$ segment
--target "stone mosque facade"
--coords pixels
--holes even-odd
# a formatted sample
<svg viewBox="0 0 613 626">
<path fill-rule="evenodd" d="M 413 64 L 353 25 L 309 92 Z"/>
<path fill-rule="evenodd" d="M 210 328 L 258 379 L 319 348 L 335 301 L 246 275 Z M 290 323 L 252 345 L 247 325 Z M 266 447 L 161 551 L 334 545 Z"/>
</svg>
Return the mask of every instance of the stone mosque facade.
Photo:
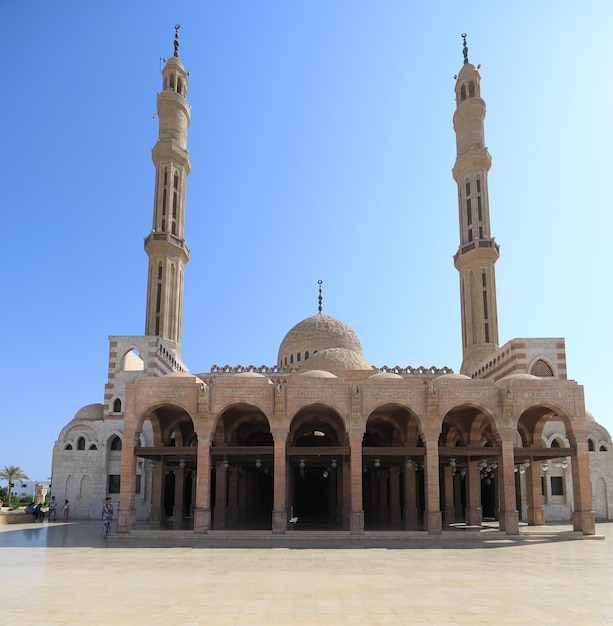
<svg viewBox="0 0 613 626">
<path fill-rule="evenodd" d="M 61 431 L 53 451 L 52 490 L 58 499 L 70 499 L 74 518 L 98 518 L 102 500 L 109 494 L 118 503 L 118 533 L 129 533 L 139 519 L 157 525 L 170 521 L 199 533 L 220 529 L 267 529 L 276 534 L 303 529 L 339 530 L 361 535 L 366 530 L 418 530 L 438 535 L 453 525 L 479 526 L 490 519 L 509 535 L 518 534 L 520 523 L 539 526 L 550 520 L 571 520 L 575 530 L 587 535 L 595 534 L 595 519 L 610 519 L 613 513 L 611 435 L 586 412 L 582 385 L 568 379 L 564 339 L 512 339 L 500 347 L 498 337 L 495 268 L 500 249 L 491 233 L 488 173 L 492 161 L 484 140 L 485 101 L 481 98 L 479 69 L 470 63 L 464 39 L 464 62 L 456 78 L 454 125 L 458 149 L 453 173 L 458 189 L 460 240 L 453 262 L 459 273 L 463 356 L 460 373 L 441 367 L 377 367 L 368 362 L 353 329 L 321 311 L 321 286 L 319 312 L 295 325 L 282 340 L 274 366 L 214 366 L 207 373 L 191 373 L 181 359 L 181 328 L 185 265 L 190 257 L 184 234 L 187 177 L 191 166 L 186 144 L 191 109 L 187 101 L 188 76 L 180 59 L 177 29 L 173 56 L 165 61 L 157 104 L 160 134 L 151 154 L 155 167 L 153 225 L 143 244 L 149 259 L 145 333 L 141 336 L 111 336 L 103 403 L 84 406 Z"/>
</svg>

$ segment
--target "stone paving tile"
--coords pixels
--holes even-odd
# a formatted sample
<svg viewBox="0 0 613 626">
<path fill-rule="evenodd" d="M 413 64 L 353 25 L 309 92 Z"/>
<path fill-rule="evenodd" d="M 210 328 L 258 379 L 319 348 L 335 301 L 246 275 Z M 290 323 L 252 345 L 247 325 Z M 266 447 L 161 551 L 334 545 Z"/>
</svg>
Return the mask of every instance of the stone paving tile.
<svg viewBox="0 0 613 626">
<path fill-rule="evenodd" d="M 383 548 L 357 549 L 263 549 L 130 547 L 129 542 L 103 540 L 98 522 L 81 522 L 53 527 L 0 527 L 0 591 L 2 599 L 1 624 L 21 624 L 35 620 L 50 624 L 163 624 L 231 626 L 281 624 L 368 624 L 613 624 L 613 523 L 598 525 L 598 532 L 607 536 L 607 541 L 550 541 L 529 543 L 501 542 L 494 547 L 468 541 L 454 542 L 453 547 L 437 545 L 411 549 Z"/>
</svg>

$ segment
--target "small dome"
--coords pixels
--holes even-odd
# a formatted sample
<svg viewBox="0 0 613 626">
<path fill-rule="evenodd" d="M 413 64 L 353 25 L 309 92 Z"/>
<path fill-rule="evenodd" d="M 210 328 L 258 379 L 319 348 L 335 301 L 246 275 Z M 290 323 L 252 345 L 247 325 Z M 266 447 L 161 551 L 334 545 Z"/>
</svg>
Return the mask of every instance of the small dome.
<svg viewBox="0 0 613 626">
<path fill-rule="evenodd" d="M 252 379 L 265 379 L 268 384 L 272 384 L 272 381 L 262 374 L 258 372 L 240 372 L 232 375 L 233 378 Z"/>
<path fill-rule="evenodd" d="M 395 379 L 400 379 L 404 378 L 401 375 L 390 372 L 380 372 L 372 375 L 367 378 L 366 382 L 373 381 L 377 381 L 386 379 L 390 380 Z"/>
<path fill-rule="evenodd" d="M 541 380 L 540 378 L 530 374 L 522 373 L 515 373 L 517 374 L 512 374 L 505 377 L 497 381 L 498 384 L 514 380 Z"/>
<path fill-rule="evenodd" d="M 363 355 L 361 344 L 356 334 L 349 326 L 338 320 L 321 312 L 296 324 L 286 335 L 281 344 L 278 354 L 278 363 L 283 366 L 297 365 L 302 364 L 309 359 L 313 358 L 315 354 L 330 349 L 344 349 Z"/>
<path fill-rule="evenodd" d="M 304 378 L 316 378 L 320 379 L 327 378 L 332 378 L 336 379 L 337 376 L 328 371 L 320 370 L 308 370 L 301 373 L 297 377 Z"/>
<path fill-rule="evenodd" d="M 454 373 L 450 373 L 448 374 L 444 374 L 435 378 L 434 380 L 436 381 L 449 380 L 454 380 L 458 381 L 463 380 L 473 380 L 468 376 L 460 374 Z"/>
<path fill-rule="evenodd" d="M 83 407 L 76 413 L 73 419 L 75 421 L 94 421 L 103 419 L 103 405 L 99 403 L 90 404 Z"/>
</svg>

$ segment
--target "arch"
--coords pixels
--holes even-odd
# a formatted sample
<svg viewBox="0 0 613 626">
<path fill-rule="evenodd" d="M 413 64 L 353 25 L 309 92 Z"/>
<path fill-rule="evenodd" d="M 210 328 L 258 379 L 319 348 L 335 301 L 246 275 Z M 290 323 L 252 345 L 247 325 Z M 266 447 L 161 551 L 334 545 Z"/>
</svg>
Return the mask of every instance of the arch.
<svg viewBox="0 0 613 626">
<path fill-rule="evenodd" d="M 71 443 L 67 443 L 64 448 L 64 450 L 71 451 L 73 450 L 73 447 Z"/>
<path fill-rule="evenodd" d="M 348 445 L 348 436 L 345 423 L 343 419 L 336 410 L 323 403 L 316 403 L 302 407 L 292 418 L 288 434 L 288 444 L 295 446 L 339 446 Z"/>
<path fill-rule="evenodd" d="M 225 408 L 223 412 L 217 418 L 212 438 L 214 445 L 251 446 L 273 446 L 273 440 L 270 428 L 270 421 L 262 409 L 253 404 L 242 402 L 233 404 Z"/>
<path fill-rule="evenodd" d="M 608 447 L 607 444 L 601 444 L 599 448 L 599 451 L 603 452 L 607 452 L 608 451 Z"/>
<path fill-rule="evenodd" d="M 122 449 L 122 439 L 117 435 L 113 435 L 110 440 L 109 443 L 109 450 L 114 451 L 121 451 Z"/>
<path fill-rule="evenodd" d="M 466 87 L 463 83 L 460 90 L 460 102 L 464 102 L 466 99 Z"/>
<path fill-rule="evenodd" d="M 180 76 L 177 79 L 177 92 L 182 95 L 184 95 L 183 92 L 183 82 Z"/>
<path fill-rule="evenodd" d="M 121 413 L 122 411 L 122 403 L 120 398 L 116 398 L 113 403 L 113 412 L 116 413 Z"/>
<path fill-rule="evenodd" d="M 77 449 L 80 450 L 85 450 L 86 445 L 85 440 L 86 439 L 82 436 L 79 436 L 77 440 Z"/>
<path fill-rule="evenodd" d="M 596 449 L 596 444 L 593 438 L 589 437 L 588 440 L 588 451 L 591 452 L 595 451 Z"/>
<path fill-rule="evenodd" d="M 145 362 L 139 351 L 135 347 L 126 351 L 123 356 L 121 360 L 121 369 L 124 371 L 143 371 L 145 368 Z"/>
<path fill-rule="evenodd" d="M 572 423 L 565 411 L 553 405 L 543 404 L 538 404 L 526 408 L 521 414 L 518 420 L 517 428 L 522 438 L 522 447 L 529 447 L 535 442 L 539 442 L 543 441 L 545 425 L 551 420 L 563 423 L 565 431 L 563 436 L 567 438 L 572 431 Z M 551 437 L 545 439 L 551 439 Z"/>
<path fill-rule="evenodd" d="M 94 443 L 92 443 L 89 447 L 88 449 L 94 451 L 98 449 L 96 444 Z"/>
<path fill-rule="evenodd" d="M 469 97 L 471 98 L 475 97 L 476 93 L 475 85 L 474 81 L 471 80 L 469 83 Z"/>
<path fill-rule="evenodd" d="M 550 378 L 554 377 L 554 373 L 553 366 L 542 357 L 535 360 L 529 369 L 529 374 L 542 378 Z"/>
<path fill-rule="evenodd" d="M 381 404 L 371 412 L 367 419 L 363 439 L 363 445 L 368 447 L 391 446 L 417 446 L 420 434 L 420 424 L 417 416 L 406 407 L 397 403 Z"/>
</svg>

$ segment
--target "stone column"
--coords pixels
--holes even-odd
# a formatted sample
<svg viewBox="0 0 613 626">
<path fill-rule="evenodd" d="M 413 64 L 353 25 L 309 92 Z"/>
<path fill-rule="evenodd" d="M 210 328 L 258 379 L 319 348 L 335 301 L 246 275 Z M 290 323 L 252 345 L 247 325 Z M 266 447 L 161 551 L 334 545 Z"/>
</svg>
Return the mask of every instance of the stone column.
<svg viewBox="0 0 613 626">
<path fill-rule="evenodd" d="M 352 500 L 351 479 L 351 466 L 349 461 L 344 458 L 339 467 L 342 467 L 342 480 L 343 500 L 342 523 L 344 529 L 349 530 L 351 523 L 351 504 Z"/>
<path fill-rule="evenodd" d="M 467 463 L 466 484 L 465 483 L 466 493 L 466 505 L 465 516 L 466 524 L 472 526 L 480 526 L 482 522 L 481 489 L 481 480 L 478 460 L 469 459 Z"/>
<path fill-rule="evenodd" d="M 429 534 L 434 535 L 442 534 L 442 517 L 440 509 L 440 490 L 439 469 L 438 436 L 431 435 L 425 442 L 425 456 L 424 460 L 425 482 L 424 486 L 425 492 L 425 503 L 426 507 L 425 516 L 425 524 Z"/>
<path fill-rule="evenodd" d="M 163 489 L 164 467 L 164 460 L 160 461 L 155 461 L 152 478 L 152 494 L 151 523 L 160 523 L 162 520 L 163 514 Z"/>
<path fill-rule="evenodd" d="M 211 497 L 210 489 L 211 471 L 210 442 L 204 438 L 199 439 L 197 451 L 196 493 L 196 505 L 194 513 L 194 533 L 205 533 L 210 529 L 211 519 L 210 501 Z"/>
<path fill-rule="evenodd" d="M 213 513 L 213 526 L 216 530 L 218 529 L 225 528 L 227 495 L 227 474 L 223 462 L 216 462 L 215 503 Z"/>
<path fill-rule="evenodd" d="M 453 468 L 448 465 L 444 465 L 444 503 L 445 501 L 444 520 L 447 525 L 451 524 L 455 522 L 454 490 L 454 483 Z"/>
<path fill-rule="evenodd" d="M 351 508 L 350 529 L 352 534 L 362 534 L 364 531 L 364 517 L 362 487 L 362 444 L 360 440 L 357 441 L 351 441 L 350 446 L 351 482 Z"/>
<path fill-rule="evenodd" d="M 274 441 L 274 474 L 273 481 L 274 498 L 272 517 L 272 532 L 275 534 L 284 534 L 286 530 L 288 521 L 288 517 L 286 497 L 287 492 L 286 487 L 286 467 L 287 463 L 286 454 L 286 446 L 285 431 L 281 433 L 276 434 Z"/>
<path fill-rule="evenodd" d="M 239 495 L 238 490 L 238 473 L 237 466 L 232 466 L 227 469 L 228 479 L 228 506 L 226 514 L 226 520 L 227 524 L 236 524 L 238 517 L 238 499 Z"/>
<path fill-rule="evenodd" d="M 501 428 L 500 435 L 501 461 L 499 465 L 500 507 L 499 522 L 501 530 L 505 530 L 508 535 L 515 535 L 519 534 L 519 517 L 516 505 L 515 472 L 514 445 L 514 439 L 515 431 L 510 429 L 504 433 Z"/>
<path fill-rule="evenodd" d="M 528 525 L 532 526 L 537 525 L 544 525 L 545 521 L 542 492 L 541 467 L 541 463 L 533 461 L 530 466 L 526 471 L 527 496 L 528 508 Z"/>
<path fill-rule="evenodd" d="M 404 492 L 404 524 L 407 529 L 416 529 L 418 517 L 417 502 L 416 475 L 414 464 L 410 467 L 405 469 Z"/>
<path fill-rule="evenodd" d="M 581 431 L 581 433 L 571 434 L 568 436 L 570 444 L 576 451 L 575 457 L 571 459 L 572 477 L 574 501 L 573 522 L 573 529 L 576 531 L 582 531 L 584 535 L 595 535 L 595 515 L 592 509 L 592 496 L 590 474 L 587 433 Z"/>
<path fill-rule="evenodd" d="M 400 481 L 398 468 L 394 467 L 390 467 L 389 488 L 389 515 L 390 523 L 396 526 L 400 525 L 401 519 L 400 494 Z"/>
<path fill-rule="evenodd" d="M 135 487 L 136 465 L 136 457 L 134 453 L 135 446 L 140 434 L 136 432 L 134 427 L 135 417 L 134 415 L 126 413 L 124 419 L 124 437 L 122 443 L 122 460 L 120 494 L 120 504 L 118 508 L 118 520 L 117 533 L 128 533 L 130 529 L 134 527 L 135 521 Z"/>
<path fill-rule="evenodd" d="M 179 467 L 175 472 L 174 504 L 173 505 L 173 520 L 182 520 L 184 516 L 183 505 L 184 507 L 184 489 L 185 467 Z"/>
</svg>

